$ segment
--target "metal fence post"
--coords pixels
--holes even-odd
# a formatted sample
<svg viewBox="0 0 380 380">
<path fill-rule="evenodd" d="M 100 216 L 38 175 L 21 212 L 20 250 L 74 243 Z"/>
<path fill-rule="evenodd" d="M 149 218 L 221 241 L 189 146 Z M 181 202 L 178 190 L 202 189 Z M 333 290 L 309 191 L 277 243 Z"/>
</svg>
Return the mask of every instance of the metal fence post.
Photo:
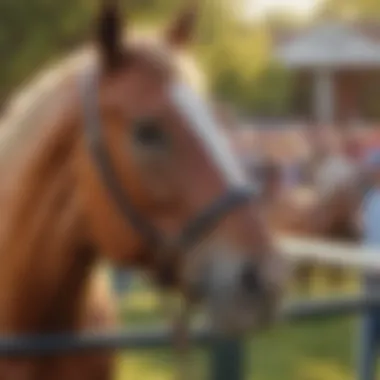
<svg viewBox="0 0 380 380">
<path fill-rule="evenodd" d="M 215 341 L 211 349 L 211 380 L 242 380 L 245 378 L 244 351 L 244 343 L 242 340 L 230 339 L 220 339 Z"/>
</svg>

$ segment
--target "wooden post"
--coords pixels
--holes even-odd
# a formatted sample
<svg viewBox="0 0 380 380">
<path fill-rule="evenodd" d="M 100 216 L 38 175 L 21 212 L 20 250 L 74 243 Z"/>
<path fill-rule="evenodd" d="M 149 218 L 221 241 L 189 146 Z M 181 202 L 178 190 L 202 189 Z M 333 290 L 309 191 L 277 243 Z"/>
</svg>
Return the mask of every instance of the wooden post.
<svg viewBox="0 0 380 380">
<path fill-rule="evenodd" d="M 245 377 L 244 352 L 244 342 L 240 340 L 230 339 L 218 339 L 214 344 L 211 351 L 211 380 L 243 380 Z"/>
<path fill-rule="evenodd" d="M 335 114 L 335 110 L 334 87 L 332 71 L 328 69 L 319 69 L 315 72 L 314 83 L 314 109 L 316 120 L 319 125 L 329 125 L 333 122 Z"/>
</svg>

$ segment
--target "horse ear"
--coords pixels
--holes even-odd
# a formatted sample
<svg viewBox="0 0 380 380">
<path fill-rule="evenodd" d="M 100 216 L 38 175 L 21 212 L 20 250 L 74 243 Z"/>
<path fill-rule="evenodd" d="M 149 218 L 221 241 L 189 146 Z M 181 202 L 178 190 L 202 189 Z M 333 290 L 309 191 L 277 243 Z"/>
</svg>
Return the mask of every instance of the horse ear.
<svg viewBox="0 0 380 380">
<path fill-rule="evenodd" d="M 189 4 L 179 15 L 173 23 L 169 28 L 166 38 L 169 44 L 174 47 L 182 47 L 191 41 L 195 33 L 198 13 L 198 8 L 197 4 Z"/>
<path fill-rule="evenodd" d="M 97 32 L 96 39 L 100 56 L 104 69 L 111 70 L 118 66 L 122 62 L 123 48 L 123 25 L 121 11 L 117 0 L 103 0 L 98 17 L 96 28 Z"/>
</svg>

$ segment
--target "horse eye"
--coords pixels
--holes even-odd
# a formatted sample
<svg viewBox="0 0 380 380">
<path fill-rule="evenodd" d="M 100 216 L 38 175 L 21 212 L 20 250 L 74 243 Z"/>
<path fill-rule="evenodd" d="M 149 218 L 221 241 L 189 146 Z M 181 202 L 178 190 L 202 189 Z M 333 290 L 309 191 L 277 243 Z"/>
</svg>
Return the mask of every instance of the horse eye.
<svg viewBox="0 0 380 380">
<path fill-rule="evenodd" d="M 136 142 L 144 146 L 151 147 L 160 147 L 160 148 L 168 146 L 168 137 L 161 127 L 159 121 L 154 119 L 145 119 L 137 122 L 135 127 L 134 134 L 134 138 Z"/>
</svg>

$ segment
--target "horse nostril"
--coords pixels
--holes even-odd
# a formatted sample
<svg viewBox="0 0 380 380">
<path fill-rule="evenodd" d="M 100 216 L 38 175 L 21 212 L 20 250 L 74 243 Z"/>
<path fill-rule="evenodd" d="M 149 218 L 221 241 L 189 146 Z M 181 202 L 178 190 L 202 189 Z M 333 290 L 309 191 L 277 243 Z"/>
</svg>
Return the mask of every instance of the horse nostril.
<svg viewBox="0 0 380 380">
<path fill-rule="evenodd" d="M 250 293 L 255 293 L 259 290 L 260 286 L 260 278 L 257 268 L 256 268 L 251 264 L 244 267 L 243 270 L 241 279 L 241 283 L 243 287 L 243 289 Z"/>
</svg>

